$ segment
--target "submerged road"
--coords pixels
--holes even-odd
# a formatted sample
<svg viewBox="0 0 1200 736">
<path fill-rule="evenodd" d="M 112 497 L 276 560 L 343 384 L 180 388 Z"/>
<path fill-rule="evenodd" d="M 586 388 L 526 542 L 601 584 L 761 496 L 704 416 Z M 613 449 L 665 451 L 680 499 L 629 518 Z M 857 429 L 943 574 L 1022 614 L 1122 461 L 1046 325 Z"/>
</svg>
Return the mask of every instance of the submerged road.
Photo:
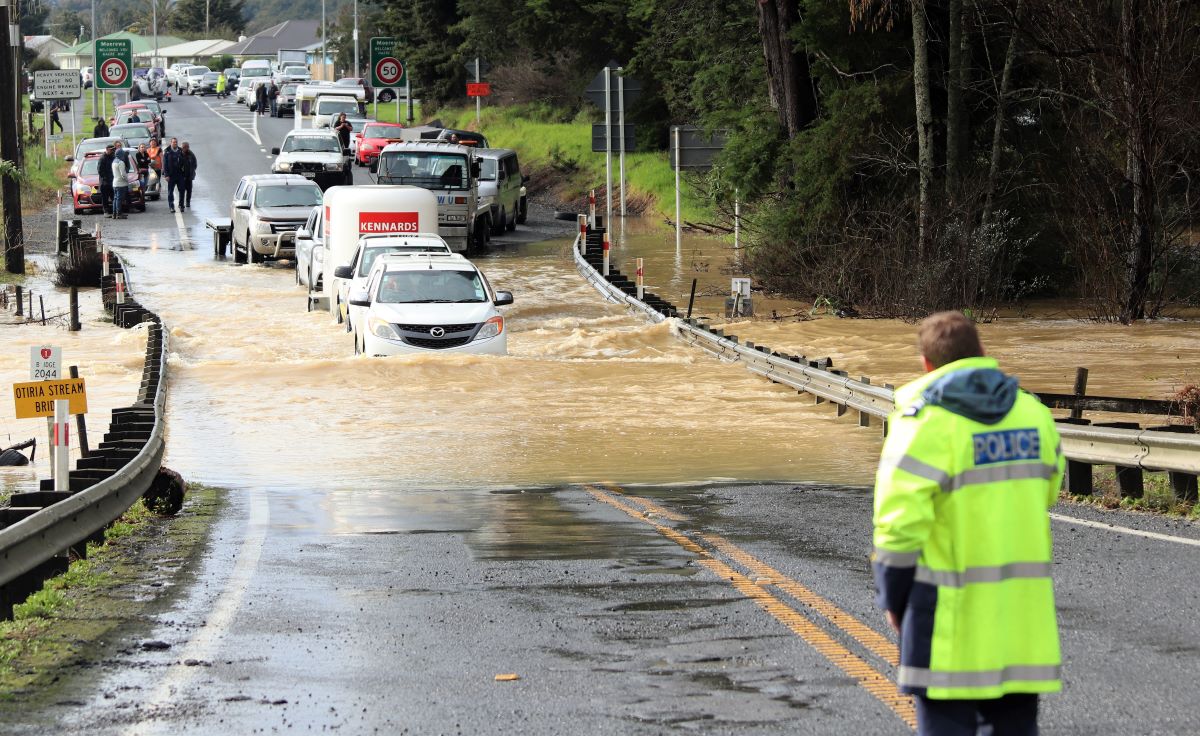
<svg viewBox="0 0 1200 736">
<path fill-rule="evenodd" d="M 659 733 L 902 734 L 910 731 L 913 711 L 892 684 L 895 642 L 873 605 L 869 568 L 870 476 L 879 437 L 794 398 L 794 394 L 678 346 L 662 328 L 645 327 L 599 300 L 574 274 L 558 243 L 528 244 L 551 233 L 551 222 L 531 223 L 521 240 L 478 261 L 499 288 L 514 288 L 512 356 L 498 359 L 370 359 L 350 357 L 350 340 L 323 316 L 306 314 L 289 270 L 213 263 L 202 218 L 226 213 L 238 177 L 269 169 L 268 151 L 292 121 L 257 119 L 219 101 L 183 98 L 169 105 L 168 133 L 190 141 L 201 160 L 193 211 L 172 217 L 161 202 L 104 230 L 129 263 L 134 290 L 173 330 L 167 461 L 188 479 L 231 488 L 205 558 L 150 627 L 126 633 L 119 654 L 92 667 L 77 704 L 61 704 L 0 727 L 5 733 L 200 734 L 335 730 L 347 733 Z M 1071 507 L 1057 510 L 1055 571 L 1065 662 L 1065 691 L 1044 701 L 1047 734 L 1194 734 L 1194 684 L 1200 680 L 1200 623 L 1194 574 L 1200 559 L 1200 530 L 1186 522 Z M 168 642 L 167 651 L 144 651 L 135 645 L 146 638 Z"/>
</svg>

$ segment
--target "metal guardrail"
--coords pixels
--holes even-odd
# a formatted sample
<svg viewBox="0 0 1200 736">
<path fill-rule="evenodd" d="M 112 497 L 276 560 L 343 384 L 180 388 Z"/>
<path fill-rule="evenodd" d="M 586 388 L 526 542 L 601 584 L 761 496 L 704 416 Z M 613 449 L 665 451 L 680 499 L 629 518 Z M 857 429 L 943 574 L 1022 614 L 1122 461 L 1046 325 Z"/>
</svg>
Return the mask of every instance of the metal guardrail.
<svg viewBox="0 0 1200 736">
<path fill-rule="evenodd" d="M 0 591 L 18 593 L 22 591 L 3 591 L 6 586 L 31 588 L 30 576 L 39 576 L 39 570 L 69 549 L 78 548 L 87 540 L 95 538 L 150 489 L 158 474 L 165 448 L 165 387 L 168 347 L 168 337 L 157 317 L 129 298 L 125 303 L 114 307 L 114 323 L 127 328 L 149 320 L 146 356 L 138 402 L 130 407 L 114 410 L 111 431 L 120 434 L 139 434 L 127 431 L 130 425 L 153 416 L 153 427 L 134 456 L 112 474 L 35 513 L 0 530 Z M 8 606 L 21 595 L 5 595 L 3 603 Z M 103 446 L 91 456 L 104 455 Z M 123 272 L 119 265 L 114 265 L 114 272 Z M 106 302 L 112 290 L 105 289 Z M 73 472 L 87 475 L 88 469 Z M 112 457 L 119 457 L 123 454 L 116 450 Z M 26 585 L 18 586 L 24 576 Z"/>
<path fill-rule="evenodd" d="M 742 362 L 748 370 L 774 381 L 867 415 L 886 419 L 894 407 L 894 392 L 888 387 L 878 386 L 814 367 L 775 353 L 761 346 L 752 347 L 706 328 L 691 320 L 675 319 L 672 325 L 675 334 L 687 343 L 699 347 L 722 360 Z M 1091 465 L 1107 465 L 1191 474 L 1200 474 L 1200 436 L 1162 432 L 1146 429 L 1124 429 L 1059 423 L 1058 428 L 1065 454 L 1070 460 Z M 610 301 L 623 304 L 658 323 L 666 317 L 612 285 L 588 263 L 583 253 L 582 236 L 577 236 L 572 248 L 575 264 L 582 275 Z"/>
</svg>

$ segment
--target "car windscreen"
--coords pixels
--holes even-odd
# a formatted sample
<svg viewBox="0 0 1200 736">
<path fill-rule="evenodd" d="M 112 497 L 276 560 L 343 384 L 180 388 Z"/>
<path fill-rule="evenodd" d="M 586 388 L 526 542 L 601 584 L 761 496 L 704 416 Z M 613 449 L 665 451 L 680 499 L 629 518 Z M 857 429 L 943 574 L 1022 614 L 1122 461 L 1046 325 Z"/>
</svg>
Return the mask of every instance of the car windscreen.
<svg viewBox="0 0 1200 736">
<path fill-rule="evenodd" d="M 94 176 L 98 173 L 99 161 L 99 157 L 91 157 L 83 161 L 80 172 L 82 176 Z"/>
<path fill-rule="evenodd" d="M 457 154 L 448 154 L 418 151 L 395 151 L 384 154 L 381 158 L 378 170 L 378 176 L 382 183 L 415 185 L 427 189 L 446 189 L 465 188 L 467 184 L 467 157 Z"/>
<path fill-rule="evenodd" d="M 280 91 L 281 95 L 295 95 L 297 90 L 297 85 L 293 84 L 286 84 L 282 86 Z"/>
<path fill-rule="evenodd" d="M 290 136 L 284 142 L 282 151 L 287 153 L 298 152 L 341 152 L 341 145 L 337 138 L 330 136 L 320 136 L 308 135 L 306 136 Z"/>
<path fill-rule="evenodd" d="M 94 141 L 84 141 L 79 144 L 77 149 L 75 158 L 80 159 L 88 153 L 95 151 L 103 151 L 108 144 L 112 142 L 111 139 L 101 139 Z"/>
<path fill-rule="evenodd" d="M 111 135 L 119 137 L 148 137 L 147 126 L 142 123 L 127 123 L 113 126 L 110 130 Z"/>
<path fill-rule="evenodd" d="M 302 66 L 289 66 L 284 68 L 283 74 L 288 76 L 295 75 L 304 75 L 308 74 L 307 68 Z"/>
<path fill-rule="evenodd" d="M 484 181 L 495 181 L 497 177 L 498 161 L 494 159 L 481 158 L 481 172 L 479 178 Z"/>
<path fill-rule="evenodd" d="M 384 125 L 373 125 L 367 124 L 363 129 L 363 138 L 394 138 L 399 139 L 402 128 Z"/>
<path fill-rule="evenodd" d="M 254 203 L 255 207 L 294 207 L 305 206 L 310 207 L 319 205 L 322 201 L 322 196 L 320 188 L 316 186 L 300 185 L 288 185 L 284 186 L 260 186 L 256 188 Z"/>
<path fill-rule="evenodd" d="M 438 244 L 421 245 L 417 244 L 404 244 L 402 245 L 383 245 L 371 246 L 364 249 L 357 276 L 364 277 L 369 275 L 371 268 L 375 261 L 380 255 L 395 253 L 406 254 L 439 253 L 444 254 L 449 251 L 444 245 Z"/>
<path fill-rule="evenodd" d="M 209 81 L 216 82 L 220 75 L 219 73 L 213 72 L 209 72 L 203 75 L 203 81 Z"/>
<path fill-rule="evenodd" d="M 241 71 L 241 77 L 262 77 L 271 76 L 268 67 L 244 67 Z"/>
<path fill-rule="evenodd" d="M 316 114 L 321 115 L 334 115 L 340 113 L 358 113 L 358 106 L 356 101 L 324 98 L 317 101 Z"/>
<path fill-rule="evenodd" d="M 208 69 L 201 67 L 192 67 L 187 72 L 188 76 L 198 76 L 202 77 L 203 75 L 208 73 Z"/>
<path fill-rule="evenodd" d="M 348 122 L 350 122 L 352 127 L 352 131 L 356 133 L 363 130 L 367 123 L 366 119 L 354 119 L 348 118 Z"/>
<path fill-rule="evenodd" d="M 419 303 L 480 303 L 486 301 L 486 292 L 477 271 L 419 269 L 408 271 L 390 271 L 383 274 L 376 292 L 375 301 L 382 303 L 404 304 Z"/>
</svg>

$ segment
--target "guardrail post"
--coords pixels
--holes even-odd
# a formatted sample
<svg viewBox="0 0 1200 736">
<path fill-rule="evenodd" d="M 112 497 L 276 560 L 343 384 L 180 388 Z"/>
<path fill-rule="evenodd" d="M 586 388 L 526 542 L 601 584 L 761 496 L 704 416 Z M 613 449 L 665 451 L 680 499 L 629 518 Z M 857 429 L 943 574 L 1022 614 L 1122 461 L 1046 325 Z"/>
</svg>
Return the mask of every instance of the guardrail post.
<svg viewBox="0 0 1200 736">
<path fill-rule="evenodd" d="M 860 410 L 858 413 L 858 425 L 861 427 L 869 427 L 871 418 L 869 413 Z M 865 376 L 860 376 L 860 382 L 869 385 L 871 380 Z"/>
<path fill-rule="evenodd" d="M 102 278 L 106 278 L 110 275 L 109 254 L 106 243 L 102 242 L 101 244 Z"/>
<path fill-rule="evenodd" d="M 79 316 L 78 289 L 76 286 L 71 286 L 69 293 L 69 318 L 68 331 L 80 331 L 81 327 Z"/>
<path fill-rule="evenodd" d="M 1144 493 L 1144 481 L 1142 469 L 1138 467 L 1124 466 L 1114 466 L 1116 478 L 1121 498 L 1141 498 Z M 1092 426 L 1103 427 L 1108 427 L 1120 429 L 1139 429 L 1139 424 L 1131 422 L 1109 422 L 1107 423 L 1096 423 Z"/>
<path fill-rule="evenodd" d="M 691 291 L 688 304 L 687 317 L 689 319 L 691 318 L 694 304 L 697 285 L 697 279 L 693 278 L 691 286 Z"/>
<path fill-rule="evenodd" d="M 885 417 L 882 421 L 882 437 L 886 439 L 888 435 L 889 431 L 889 420 Z M 889 383 L 884 384 L 885 389 L 889 390 L 894 392 L 895 386 Z"/>
<path fill-rule="evenodd" d="M 602 274 L 604 277 L 608 277 L 610 273 L 610 239 L 606 230 L 603 237 L 602 252 L 603 256 L 602 265 Z"/>
<path fill-rule="evenodd" d="M 644 299 L 644 277 L 643 258 L 640 257 L 636 259 L 636 295 L 638 300 L 641 301 Z"/>
<path fill-rule="evenodd" d="M 1168 471 L 1168 479 L 1176 499 L 1183 502 L 1195 503 L 1199 500 L 1197 476 L 1192 474 Z M 1195 428 L 1189 425 L 1161 425 L 1146 428 L 1151 431 L 1166 432 L 1184 434 L 1195 434 Z"/>
<path fill-rule="evenodd" d="M 120 305 L 125 303 L 125 292 L 124 275 L 122 271 L 115 274 L 115 303 Z"/>
<path fill-rule="evenodd" d="M 1086 388 L 1088 380 L 1089 370 L 1080 366 L 1076 371 L 1073 393 L 1078 399 L 1082 399 L 1086 394 Z M 1081 419 L 1083 411 L 1079 406 L 1071 410 L 1070 415 L 1071 419 Z"/>
</svg>

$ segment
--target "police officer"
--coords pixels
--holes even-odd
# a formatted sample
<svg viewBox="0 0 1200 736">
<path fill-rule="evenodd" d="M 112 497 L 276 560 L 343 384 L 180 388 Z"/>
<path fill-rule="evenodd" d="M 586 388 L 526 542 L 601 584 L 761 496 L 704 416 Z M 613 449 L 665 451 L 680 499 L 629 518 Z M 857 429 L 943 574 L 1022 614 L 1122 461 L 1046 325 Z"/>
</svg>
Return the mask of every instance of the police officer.
<svg viewBox="0 0 1200 736">
<path fill-rule="evenodd" d="M 873 567 L 881 605 L 888 621 L 900 634 L 901 651 L 897 682 L 903 692 L 913 694 L 921 735 L 975 735 L 981 726 L 997 736 L 1037 734 L 1038 694 L 1060 691 L 1060 653 L 1051 574 L 1051 538 L 1048 510 L 1056 501 L 1066 465 L 1052 416 L 1036 397 L 1020 390 L 1016 379 L 1001 372 L 996 361 L 985 356 L 975 325 L 960 313 L 946 312 L 929 316 L 920 326 L 918 340 L 926 375 L 898 389 L 875 485 Z"/>
</svg>

